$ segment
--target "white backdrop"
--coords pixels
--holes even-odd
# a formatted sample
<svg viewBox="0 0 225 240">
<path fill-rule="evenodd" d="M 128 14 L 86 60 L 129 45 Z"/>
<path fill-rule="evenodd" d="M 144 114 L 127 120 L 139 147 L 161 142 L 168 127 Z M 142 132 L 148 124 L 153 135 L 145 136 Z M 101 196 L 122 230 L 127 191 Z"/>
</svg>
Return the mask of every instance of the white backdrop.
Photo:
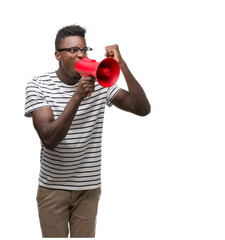
<svg viewBox="0 0 225 240">
<path fill-rule="evenodd" d="M 88 56 L 101 61 L 104 57 L 104 46 L 119 43 L 121 53 L 134 75 L 144 88 L 152 106 L 152 113 L 144 118 L 135 116 L 112 107 L 106 109 L 105 122 L 103 134 L 102 193 L 99 208 L 96 239 L 149 239 L 156 240 L 225 239 L 225 196 L 224 192 L 225 174 L 224 154 L 225 123 L 224 105 L 225 53 L 225 19 L 223 1 L 215 0 L 191 0 L 187 1 L 171 0 L 108 1 L 98 0 L 75 1 L 67 0 L 12 1 L 8 0 L 0 3 L 1 12 L 0 16 L 1 92 L 1 172 L 0 177 L 1 191 L 0 206 L 1 230 L 0 234 L 2 239 L 41 239 L 41 235 L 36 204 L 36 197 L 39 169 L 39 157 L 40 151 L 39 140 L 30 120 L 23 116 L 26 83 L 35 75 L 57 69 L 57 62 L 54 57 L 54 42 L 56 33 L 61 27 L 76 23 L 87 28 L 87 44 L 95 50 Z M 117 84 L 126 88 L 122 75 Z"/>
</svg>

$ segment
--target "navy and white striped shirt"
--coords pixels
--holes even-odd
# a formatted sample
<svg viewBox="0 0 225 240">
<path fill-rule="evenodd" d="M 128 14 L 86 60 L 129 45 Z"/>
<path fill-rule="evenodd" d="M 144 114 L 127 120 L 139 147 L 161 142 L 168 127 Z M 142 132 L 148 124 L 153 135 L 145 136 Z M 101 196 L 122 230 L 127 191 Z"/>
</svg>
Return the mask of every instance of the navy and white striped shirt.
<svg viewBox="0 0 225 240">
<path fill-rule="evenodd" d="M 85 98 L 81 103 L 74 119 L 66 136 L 54 150 L 49 150 L 41 143 L 41 162 L 39 180 L 39 185 L 47 188 L 69 190 L 87 190 L 101 187 L 101 146 L 103 122 L 104 117 L 105 105 L 111 106 L 113 98 L 121 89 L 115 85 L 109 88 L 104 88 L 95 81 L 95 90 L 90 97 Z M 45 107 L 51 107 L 56 120 L 63 111 L 68 102 L 77 88 L 78 84 L 72 86 L 65 84 L 59 80 L 55 72 L 51 72 L 44 75 L 39 75 L 27 83 L 26 90 L 25 117 L 31 117 L 33 111 Z"/>
</svg>

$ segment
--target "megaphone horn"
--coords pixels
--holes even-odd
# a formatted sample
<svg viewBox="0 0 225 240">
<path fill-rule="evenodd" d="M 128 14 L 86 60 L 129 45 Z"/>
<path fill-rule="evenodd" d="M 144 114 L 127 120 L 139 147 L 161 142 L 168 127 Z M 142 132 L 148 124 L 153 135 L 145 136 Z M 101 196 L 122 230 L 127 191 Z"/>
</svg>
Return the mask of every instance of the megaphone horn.
<svg viewBox="0 0 225 240">
<path fill-rule="evenodd" d="M 114 85 L 117 81 L 119 77 L 120 72 L 120 68 L 118 62 L 113 58 L 109 57 L 104 59 L 100 62 L 96 62 L 96 60 L 90 59 L 87 57 L 83 58 L 83 59 L 76 62 L 75 67 L 76 71 L 82 76 L 86 77 L 90 76 L 96 78 L 99 84 L 104 87 L 110 87 Z"/>
</svg>

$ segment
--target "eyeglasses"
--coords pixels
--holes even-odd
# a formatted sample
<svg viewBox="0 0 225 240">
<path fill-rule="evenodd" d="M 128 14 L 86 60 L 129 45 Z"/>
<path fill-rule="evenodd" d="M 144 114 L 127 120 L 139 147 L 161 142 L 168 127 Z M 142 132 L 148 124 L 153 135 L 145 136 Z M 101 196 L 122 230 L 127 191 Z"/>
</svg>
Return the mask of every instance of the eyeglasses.
<svg viewBox="0 0 225 240">
<path fill-rule="evenodd" d="M 72 47 L 68 48 L 60 49 L 56 50 L 59 52 L 63 51 L 67 51 L 72 53 L 76 53 L 80 51 L 84 53 L 85 54 L 87 54 L 88 51 L 92 51 L 93 49 L 89 47 L 82 48 L 76 47 Z"/>
</svg>

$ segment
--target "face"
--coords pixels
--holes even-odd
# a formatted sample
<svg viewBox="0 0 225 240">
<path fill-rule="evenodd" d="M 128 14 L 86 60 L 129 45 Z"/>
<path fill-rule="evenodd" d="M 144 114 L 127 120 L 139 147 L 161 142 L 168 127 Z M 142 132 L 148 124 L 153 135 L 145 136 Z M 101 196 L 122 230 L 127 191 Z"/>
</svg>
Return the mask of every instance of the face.
<svg viewBox="0 0 225 240">
<path fill-rule="evenodd" d="M 81 51 L 76 52 L 78 53 L 72 53 L 68 51 L 60 51 L 62 52 L 57 52 L 55 53 L 56 59 L 60 62 L 60 66 L 66 74 L 72 78 L 80 78 L 80 74 L 76 72 L 75 67 L 75 63 L 80 60 L 87 56 Z M 85 48 L 86 46 L 86 42 L 84 38 L 79 36 L 69 36 L 71 37 L 67 37 L 62 41 L 61 42 L 59 46 L 59 49 L 61 49 L 73 47 Z"/>
</svg>

